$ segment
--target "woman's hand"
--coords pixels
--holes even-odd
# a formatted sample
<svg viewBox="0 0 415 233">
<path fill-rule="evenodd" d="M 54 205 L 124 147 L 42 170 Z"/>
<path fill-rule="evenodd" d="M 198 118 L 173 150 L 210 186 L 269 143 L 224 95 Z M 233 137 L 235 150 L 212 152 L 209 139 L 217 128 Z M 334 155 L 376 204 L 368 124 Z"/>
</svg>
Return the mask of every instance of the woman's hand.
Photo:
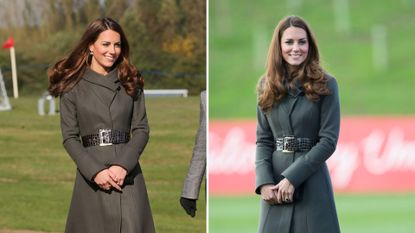
<svg viewBox="0 0 415 233">
<path fill-rule="evenodd" d="M 127 174 L 127 170 L 122 167 L 117 165 L 113 165 L 108 169 L 110 173 L 109 174 L 113 181 L 120 186 L 123 186 L 125 178 Z"/>
<path fill-rule="evenodd" d="M 276 204 L 277 202 L 276 192 L 272 189 L 276 186 L 272 184 L 267 184 L 262 186 L 260 192 L 261 190 L 261 198 L 269 204 L 272 205 Z"/>
<path fill-rule="evenodd" d="M 110 190 L 112 186 L 113 187 L 119 191 L 122 191 L 121 187 L 111 178 L 110 173 L 111 173 L 109 169 L 106 169 L 101 171 L 94 177 L 94 181 L 101 189 L 106 190 Z"/>
<path fill-rule="evenodd" d="M 277 203 L 280 204 L 285 203 L 289 203 L 293 202 L 293 197 L 295 189 L 295 188 L 288 179 L 285 178 L 279 182 L 279 183 L 270 189 L 277 193 L 276 194 Z"/>
</svg>

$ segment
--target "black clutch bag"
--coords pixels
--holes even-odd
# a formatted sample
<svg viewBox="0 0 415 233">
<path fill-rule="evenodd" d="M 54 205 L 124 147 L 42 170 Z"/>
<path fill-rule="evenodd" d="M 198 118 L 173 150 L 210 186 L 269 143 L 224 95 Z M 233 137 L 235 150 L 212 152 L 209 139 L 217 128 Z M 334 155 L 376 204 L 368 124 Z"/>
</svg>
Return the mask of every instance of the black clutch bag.
<svg viewBox="0 0 415 233">
<path fill-rule="evenodd" d="M 296 188 L 294 192 L 293 199 L 294 202 L 298 202 L 302 200 L 303 196 L 303 187 L 301 184 L 300 186 Z"/>
</svg>

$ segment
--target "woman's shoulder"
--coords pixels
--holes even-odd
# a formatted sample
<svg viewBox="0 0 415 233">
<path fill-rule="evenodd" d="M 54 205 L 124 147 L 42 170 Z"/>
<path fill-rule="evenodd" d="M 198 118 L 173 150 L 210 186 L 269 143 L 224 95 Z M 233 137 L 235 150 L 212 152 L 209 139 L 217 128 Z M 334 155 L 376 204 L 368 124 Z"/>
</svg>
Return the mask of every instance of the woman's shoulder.
<svg viewBox="0 0 415 233">
<path fill-rule="evenodd" d="M 71 84 L 74 86 L 70 86 L 72 87 L 66 89 L 60 96 L 66 98 L 71 99 L 75 99 L 79 92 L 80 86 L 82 86 L 84 81 L 82 77 L 81 79 L 76 82 L 77 83 Z"/>
<path fill-rule="evenodd" d="M 324 74 L 327 81 L 327 86 L 330 91 L 337 91 L 338 87 L 337 81 L 335 77 L 332 75 L 328 73 L 326 73 Z"/>
<path fill-rule="evenodd" d="M 334 80 L 335 83 L 336 79 L 335 76 L 327 72 L 324 72 L 325 79 L 329 80 L 327 81 Z"/>
<path fill-rule="evenodd" d="M 264 92 L 266 83 L 266 75 L 262 75 L 259 79 L 257 83 L 257 94 L 260 95 Z"/>
</svg>

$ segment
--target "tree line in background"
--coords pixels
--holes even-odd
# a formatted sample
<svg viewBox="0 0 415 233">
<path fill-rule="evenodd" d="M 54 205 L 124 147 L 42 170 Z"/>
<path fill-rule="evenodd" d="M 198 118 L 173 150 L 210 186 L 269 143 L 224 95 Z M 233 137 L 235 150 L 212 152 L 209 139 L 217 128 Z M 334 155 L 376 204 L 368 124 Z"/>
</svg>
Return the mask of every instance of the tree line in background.
<svg viewBox="0 0 415 233">
<path fill-rule="evenodd" d="M 130 44 L 130 59 L 140 70 L 145 78 L 145 88 L 151 89 L 158 88 L 188 88 L 191 94 L 196 94 L 206 88 L 206 0 L 29 0 L 8 1 L 0 0 L 0 19 L 2 23 L 0 29 L 0 39 L 2 44 L 10 35 L 14 37 L 15 43 L 19 84 L 20 91 L 25 94 L 40 94 L 47 88 L 47 79 L 46 72 L 48 67 L 59 59 L 68 54 L 78 41 L 88 24 L 93 20 L 100 17 L 108 16 L 118 21 L 124 29 Z M 11 88 L 11 78 L 10 60 L 8 52 L 4 49 L 0 54 L 0 65 L 10 94 Z"/>
</svg>

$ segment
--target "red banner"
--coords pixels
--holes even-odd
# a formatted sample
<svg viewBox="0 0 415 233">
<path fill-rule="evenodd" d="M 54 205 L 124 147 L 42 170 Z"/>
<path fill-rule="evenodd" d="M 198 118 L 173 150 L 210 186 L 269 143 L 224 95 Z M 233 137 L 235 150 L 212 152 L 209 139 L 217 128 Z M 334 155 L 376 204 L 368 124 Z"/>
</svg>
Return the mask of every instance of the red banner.
<svg viewBox="0 0 415 233">
<path fill-rule="evenodd" d="M 329 167 L 334 188 L 338 192 L 392 192 L 415 191 L 415 117 L 342 117 L 340 136 L 336 151 L 327 162 Z M 255 181 L 254 164 L 255 158 L 255 121 L 209 121 L 209 155 L 208 159 L 209 179 L 209 192 L 214 195 L 241 194 L 254 194 Z"/>
</svg>

